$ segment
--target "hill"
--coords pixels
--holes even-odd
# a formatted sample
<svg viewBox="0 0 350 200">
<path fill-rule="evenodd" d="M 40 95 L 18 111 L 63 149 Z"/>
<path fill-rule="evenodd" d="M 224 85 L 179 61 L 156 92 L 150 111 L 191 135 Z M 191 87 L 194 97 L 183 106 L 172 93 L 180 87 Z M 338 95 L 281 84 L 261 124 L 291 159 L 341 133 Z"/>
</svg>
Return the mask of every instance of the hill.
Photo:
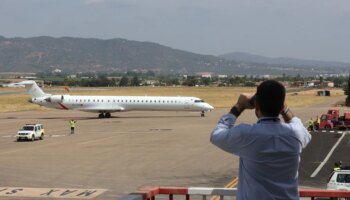
<svg viewBox="0 0 350 200">
<path fill-rule="evenodd" d="M 241 52 L 232 52 L 234 53 L 229 53 L 221 55 L 219 56 L 221 57 L 229 60 L 233 60 L 237 62 L 255 63 L 262 64 L 285 66 L 304 67 L 325 68 L 330 68 L 328 67 L 337 68 L 344 68 L 349 69 L 350 67 L 350 63 L 337 62 L 333 61 L 327 61 L 307 60 L 299 59 L 283 57 L 274 58 L 257 55 Z"/>
<path fill-rule="evenodd" d="M 311 61 L 303 61 L 295 59 L 288 59 L 280 58 L 276 59 L 241 53 L 226 54 L 221 57 L 210 55 L 203 55 L 176 49 L 155 43 L 134 41 L 123 39 L 112 39 L 106 40 L 90 38 L 75 38 L 69 37 L 55 38 L 46 36 L 27 38 L 7 38 L 0 36 L 0 72 L 40 72 L 51 71 L 57 68 L 67 72 L 125 71 L 137 69 L 142 70 L 151 70 L 166 73 L 180 73 L 189 74 L 199 72 L 212 72 L 220 74 L 235 74 L 258 75 L 265 74 L 280 75 L 284 74 L 291 75 L 301 74 L 302 75 L 313 75 L 323 73 L 344 72 L 344 65 L 348 71 L 350 66 L 346 63 L 342 63 Z"/>
<path fill-rule="evenodd" d="M 8 38 L 0 37 L 0 71 L 14 71 L 35 72 L 44 71 L 57 68 L 70 72 L 75 71 L 100 71 L 121 70 L 144 69 L 167 72 L 180 72 L 211 71 L 216 71 L 222 67 L 232 67 L 235 63 L 218 57 L 207 55 L 202 55 L 174 49 L 154 43 L 148 42 L 140 42 L 123 39 L 112 39 L 108 40 L 94 39 L 74 38 L 68 37 L 58 38 L 44 37 L 22 38 Z"/>
</svg>

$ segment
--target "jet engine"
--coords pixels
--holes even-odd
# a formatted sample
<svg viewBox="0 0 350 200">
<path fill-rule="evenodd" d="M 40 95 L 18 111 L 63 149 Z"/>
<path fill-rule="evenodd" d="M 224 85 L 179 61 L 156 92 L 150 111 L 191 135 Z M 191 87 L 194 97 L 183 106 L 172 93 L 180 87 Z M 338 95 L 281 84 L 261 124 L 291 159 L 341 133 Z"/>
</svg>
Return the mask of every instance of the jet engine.
<svg viewBox="0 0 350 200">
<path fill-rule="evenodd" d="M 64 96 L 62 95 L 53 95 L 49 97 L 48 96 L 45 100 L 48 102 L 55 103 L 62 103 L 64 99 Z"/>
</svg>

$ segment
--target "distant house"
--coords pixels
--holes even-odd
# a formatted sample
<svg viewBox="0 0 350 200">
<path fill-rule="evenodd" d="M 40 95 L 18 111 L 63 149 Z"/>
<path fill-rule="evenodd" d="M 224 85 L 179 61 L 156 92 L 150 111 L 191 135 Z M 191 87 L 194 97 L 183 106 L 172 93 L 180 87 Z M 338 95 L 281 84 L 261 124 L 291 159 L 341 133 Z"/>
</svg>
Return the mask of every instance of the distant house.
<svg viewBox="0 0 350 200">
<path fill-rule="evenodd" d="M 68 75 L 67 78 L 73 78 L 71 79 L 76 78 L 77 78 L 77 75 L 73 74 L 72 75 Z"/>
<path fill-rule="evenodd" d="M 62 73 L 62 70 L 60 69 L 55 69 L 51 72 L 54 73 Z"/>
<path fill-rule="evenodd" d="M 213 77 L 209 74 L 204 74 L 206 75 L 201 75 L 202 78 L 209 78 Z"/>
<path fill-rule="evenodd" d="M 291 83 L 291 86 L 294 87 L 300 87 L 304 86 L 304 82 L 302 81 L 295 81 Z"/>
<path fill-rule="evenodd" d="M 218 78 L 227 78 L 229 76 L 227 75 L 218 75 Z"/>
<path fill-rule="evenodd" d="M 145 80 L 145 84 L 148 85 L 154 86 L 155 85 L 160 82 L 156 81 L 158 80 Z"/>
<path fill-rule="evenodd" d="M 320 80 L 313 80 L 311 81 L 306 81 L 304 84 L 305 87 L 316 87 L 323 86 L 330 87 L 334 87 L 334 82 L 330 81 L 325 81 L 321 82 Z"/>
<path fill-rule="evenodd" d="M 315 87 L 314 82 L 305 82 L 305 86 L 308 87 L 314 87 L 314 85 Z"/>
<path fill-rule="evenodd" d="M 312 81 L 307 81 L 304 83 L 305 87 L 315 87 L 320 86 L 321 82 L 320 80 L 310 80 Z"/>
<path fill-rule="evenodd" d="M 259 76 L 266 79 L 272 78 L 271 77 L 271 75 L 266 74 L 264 75 Z"/>
<path fill-rule="evenodd" d="M 324 83 L 327 87 L 331 87 L 331 88 L 335 86 L 334 83 L 335 82 L 329 81 L 325 81 Z"/>
<path fill-rule="evenodd" d="M 214 73 L 211 72 L 198 72 L 200 73 L 196 73 L 203 78 L 210 78 L 211 79 L 212 78 L 212 74 Z"/>
</svg>

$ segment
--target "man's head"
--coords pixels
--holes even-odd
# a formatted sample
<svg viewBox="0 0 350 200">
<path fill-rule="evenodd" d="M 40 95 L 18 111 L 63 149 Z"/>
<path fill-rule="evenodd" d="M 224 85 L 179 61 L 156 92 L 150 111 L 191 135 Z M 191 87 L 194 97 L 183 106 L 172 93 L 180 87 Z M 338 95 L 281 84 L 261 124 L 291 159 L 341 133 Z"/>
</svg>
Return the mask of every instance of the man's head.
<svg viewBox="0 0 350 200">
<path fill-rule="evenodd" d="M 268 80 L 263 82 L 257 87 L 256 98 L 256 108 L 260 111 L 263 116 L 270 117 L 277 117 L 282 110 L 284 106 L 285 96 L 285 90 L 284 86 L 280 83 L 274 80 Z"/>
</svg>

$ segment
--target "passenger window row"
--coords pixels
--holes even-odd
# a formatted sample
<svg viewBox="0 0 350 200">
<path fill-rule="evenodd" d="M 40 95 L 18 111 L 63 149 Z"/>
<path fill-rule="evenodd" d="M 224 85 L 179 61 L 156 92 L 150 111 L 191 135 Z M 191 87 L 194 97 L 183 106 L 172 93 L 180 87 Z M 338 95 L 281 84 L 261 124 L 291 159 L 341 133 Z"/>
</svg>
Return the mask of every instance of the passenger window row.
<svg viewBox="0 0 350 200">
<path fill-rule="evenodd" d="M 110 103 L 125 103 L 123 102 L 128 103 L 176 103 L 179 101 L 173 100 L 127 100 L 122 100 L 116 99 L 118 100 L 107 100 L 104 102 Z M 92 99 L 94 100 L 88 99 L 75 99 L 75 102 L 81 103 L 98 102 L 103 102 L 105 101 L 102 99 Z M 72 99 L 68 101 L 74 102 L 74 100 Z"/>
</svg>

